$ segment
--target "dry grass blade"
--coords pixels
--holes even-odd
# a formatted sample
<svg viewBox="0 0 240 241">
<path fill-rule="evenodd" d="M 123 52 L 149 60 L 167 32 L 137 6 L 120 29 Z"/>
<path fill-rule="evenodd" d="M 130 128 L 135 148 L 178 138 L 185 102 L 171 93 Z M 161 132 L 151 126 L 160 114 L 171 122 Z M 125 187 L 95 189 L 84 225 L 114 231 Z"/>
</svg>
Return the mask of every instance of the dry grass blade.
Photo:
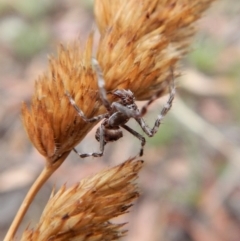
<svg viewBox="0 0 240 241">
<path fill-rule="evenodd" d="M 67 240 L 82 240 L 86 241 L 109 240 L 116 240 L 124 235 L 127 232 L 121 229 L 124 224 L 112 224 L 109 220 L 127 212 L 132 205 L 133 200 L 139 196 L 138 189 L 135 183 L 138 173 L 144 162 L 131 159 L 121 164 L 108 170 L 101 172 L 90 178 L 85 179 L 75 186 L 68 189 L 64 186 L 56 193 L 52 195 L 46 206 L 38 225 L 34 230 L 26 230 L 21 240 L 23 241 L 56 240 L 62 241 Z"/>
<path fill-rule="evenodd" d="M 213 0 L 147 0 L 136 1 L 134 0 L 96 0 L 95 5 L 95 12 L 96 18 L 101 34 L 101 38 L 97 54 L 98 60 L 103 69 L 107 84 L 107 89 L 120 88 L 131 89 L 138 100 L 147 99 L 155 93 L 160 88 L 166 89 L 163 93 L 167 91 L 166 85 L 162 84 L 170 77 L 169 68 L 174 66 L 188 51 L 189 44 L 192 36 L 195 32 L 194 24 L 213 1 Z"/>
</svg>

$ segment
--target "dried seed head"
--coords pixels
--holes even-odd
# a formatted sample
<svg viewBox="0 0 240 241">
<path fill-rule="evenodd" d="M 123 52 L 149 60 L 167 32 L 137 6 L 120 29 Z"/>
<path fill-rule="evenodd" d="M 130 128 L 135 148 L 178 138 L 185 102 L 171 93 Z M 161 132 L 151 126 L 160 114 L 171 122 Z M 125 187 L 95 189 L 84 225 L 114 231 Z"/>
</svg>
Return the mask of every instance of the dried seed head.
<svg viewBox="0 0 240 241">
<path fill-rule="evenodd" d="M 95 10 L 96 20 L 101 34 L 101 38 L 97 55 L 99 63 L 102 67 L 107 84 L 107 89 L 122 88 L 131 89 L 138 100 L 147 99 L 155 93 L 159 88 L 166 88 L 167 92 L 167 85 L 162 85 L 164 80 L 169 80 L 170 74 L 169 68 L 175 66 L 177 61 L 183 57 L 188 50 L 190 42 L 190 38 L 195 32 L 193 25 L 201 16 L 204 10 L 208 8 L 210 4 L 213 0 L 150 0 L 139 1 L 119 0 L 95 0 Z"/>
<path fill-rule="evenodd" d="M 68 189 L 64 186 L 55 194 L 53 194 L 47 204 L 37 227 L 33 230 L 26 230 L 23 235 L 21 241 L 57 240 L 61 241 L 68 240 L 98 241 L 103 240 L 117 240 L 127 232 L 121 229 L 124 224 L 112 224 L 109 220 L 127 212 L 132 205 L 133 200 L 139 196 L 138 189 L 135 183 L 138 173 L 144 162 L 131 159 L 111 169 L 101 172 L 90 178 L 83 179 L 78 185 Z"/>
<path fill-rule="evenodd" d="M 172 0 L 168 1 L 158 0 L 131 1 L 127 0 L 95 0 L 95 12 L 98 25 L 101 33 L 101 37 L 97 53 L 97 58 L 103 71 L 107 91 L 112 91 L 116 89 L 130 89 L 138 100 L 148 99 L 161 88 L 163 94 L 168 91 L 168 82 L 171 78 L 170 68 L 175 66 L 178 61 L 187 52 L 191 37 L 195 31 L 193 25 L 213 0 Z M 23 121 L 29 137 L 39 152 L 43 155 L 53 164 L 60 156 L 69 152 L 76 144 L 80 142 L 93 125 L 83 121 L 81 117 L 76 116 L 76 111 L 71 105 L 65 94 L 67 90 L 87 117 L 92 117 L 103 112 L 105 108 L 100 104 L 96 78 L 91 64 L 92 50 L 92 36 L 90 36 L 86 48 L 82 53 L 79 49 L 79 43 L 74 43 L 65 48 L 61 45 L 57 59 L 50 58 L 48 72 L 37 81 L 30 112 L 24 103 L 22 109 Z M 109 96 L 110 101 L 113 96 Z"/>
<path fill-rule="evenodd" d="M 61 156 L 65 153 L 70 151 L 86 134 L 92 126 L 84 122 L 82 118 L 78 117 L 75 110 L 70 103 L 65 91 L 68 91 L 75 100 L 77 104 L 84 112 L 86 116 L 90 117 L 98 113 L 100 104 L 98 100 L 98 91 L 96 78 L 91 64 L 92 52 L 92 37 L 91 35 L 83 52 L 80 51 L 79 42 L 74 42 L 66 48 L 60 45 L 57 58 L 50 57 L 49 64 L 49 71 L 37 80 L 35 87 L 35 92 L 32 98 L 30 111 L 24 103 L 22 109 L 22 116 L 24 125 L 30 139 L 39 152 L 51 162 L 55 162 Z"/>
</svg>

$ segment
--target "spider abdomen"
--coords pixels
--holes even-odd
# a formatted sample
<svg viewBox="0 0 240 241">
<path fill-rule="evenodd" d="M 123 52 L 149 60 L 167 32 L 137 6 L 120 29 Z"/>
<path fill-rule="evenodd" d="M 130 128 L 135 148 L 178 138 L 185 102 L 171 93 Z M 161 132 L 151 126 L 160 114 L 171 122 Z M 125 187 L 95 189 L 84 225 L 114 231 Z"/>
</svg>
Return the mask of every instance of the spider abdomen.
<svg viewBox="0 0 240 241">
<path fill-rule="evenodd" d="M 124 124 L 128 122 L 129 120 L 128 116 L 124 115 L 126 114 L 121 112 L 117 112 L 113 114 L 112 114 L 109 119 L 108 122 L 109 127 L 111 128 L 115 127 L 114 128 Z"/>
<path fill-rule="evenodd" d="M 118 127 L 111 127 L 105 128 L 105 125 L 103 128 L 104 133 L 103 135 L 104 141 L 105 143 L 110 142 L 116 141 L 122 137 L 123 137 L 123 135 L 122 130 Z M 97 141 L 100 141 L 100 136 L 101 136 L 100 132 L 100 128 L 98 128 L 96 132 L 96 133 L 95 137 Z"/>
</svg>

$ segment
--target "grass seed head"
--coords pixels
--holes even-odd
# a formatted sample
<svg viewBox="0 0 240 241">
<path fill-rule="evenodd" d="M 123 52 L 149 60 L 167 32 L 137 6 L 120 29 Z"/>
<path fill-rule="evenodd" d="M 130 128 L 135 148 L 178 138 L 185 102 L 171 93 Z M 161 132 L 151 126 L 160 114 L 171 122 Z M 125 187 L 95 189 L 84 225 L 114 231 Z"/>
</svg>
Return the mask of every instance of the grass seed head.
<svg viewBox="0 0 240 241">
<path fill-rule="evenodd" d="M 64 186 L 56 193 L 52 194 L 45 208 L 41 218 L 37 226 L 34 230 L 26 230 L 23 235 L 21 241 L 60 240 L 58 241 L 73 240 L 93 241 L 108 240 L 116 240 L 125 235 L 126 231 L 122 229 L 123 224 L 114 224 L 110 222 L 111 219 L 127 212 L 132 205 L 133 200 L 139 196 L 138 190 L 135 181 L 144 162 L 131 159 L 115 167 L 101 172 L 92 177 L 84 179 L 78 184 L 68 189 Z"/>
<path fill-rule="evenodd" d="M 92 51 L 92 37 L 91 35 L 83 52 L 82 52 L 77 41 L 66 47 L 60 45 L 57 58 L 50 57 L 49 62 L 49 68 L 47 72 L 36 81 L 35 90 L 31 103 L 31 107 L 29 110 L 24 102 L 22 106 L 22 117 L 24 125 L 30 139 L 39 152 L 51 162 L 55 162 L 61 156 L 65 153 L 70 151 L 86 134 L 92 126 L 84 122 L 77 114 L 66 95 L 67 90 L 75 100 L 78 106 L 82 109 L 86 116 L 91 117 L 98 113 L 100 104 L 99 99 L 96 77 L 91 65 Z"/>
<path fill-rule="evenodd" d="M 95 0 L 95 13 L 96 19 L 101 35 L 97 56 L 99 62 L 102 67 L 107 84 L 107 90 L 118 88 L 131 89 L 138 100 L 148 99 L 158 90 L 162 88 L 167 90 L 162 93 L 168 92 L 168 85 L 162 83 L 170 79 L 170 68 L 176 66 L 177 62 L 187 53 L 191 38 L 195 31 L 194 24 L 208 7 L 213 0 L 142 0 L 138 1 L 120 0 Z"/>
<path fill-rule="evenodd" d="M 103 72 L 107 91 L 112 91 L 118 89 L 130 89 L 134 94 L 137 100 L 149 99 L 157 90 L 162 89 L 162 94 L 168 92 L 168 82 L 171 78 L 170 68 L 176 68 L 177 63 L 188 51 L 191 37 L 195 32 L 194 25 L 213 0 L 142 0 L 138 1 L 120 0 L 95 0 L 95 7 L 96 20 L 100 30 L 101 36 L 97 52 L 97 58 Z M 51 57 L 49 61 L 49 69 L 36 83 L 35 91 L 32 101 L 30 110 L 23 104 L 22 109 L 23 123 L 30 139 L 39 152 L 43 155 L 52 163 L 56 162 L 63 154 L 69 153 L 74 146 L 79 143 L 94 124 L 85 123 L 81 117 L 77 116 L 76 111 L 71 105 L 64 92 L 68 91 L 85 115 L 91 117 L 106 111 L 99 100 L 99 94 L 96 77 L 92 67 L 92 36 L 91 34 L 84 51 L 80 51 L 80 43 L 76 42 L 66 47 L 60 46 L 57 58 Z M 112 101 L 113 95 L 108 95 L 109 100 Z"/>
</svg>

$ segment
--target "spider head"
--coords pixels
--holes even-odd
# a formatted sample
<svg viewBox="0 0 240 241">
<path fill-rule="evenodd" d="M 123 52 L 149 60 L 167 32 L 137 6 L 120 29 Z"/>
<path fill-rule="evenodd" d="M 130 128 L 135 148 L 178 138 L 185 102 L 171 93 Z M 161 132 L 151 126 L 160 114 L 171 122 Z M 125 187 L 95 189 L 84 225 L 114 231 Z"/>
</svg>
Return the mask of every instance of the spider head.
<svg viewBox="0 0 240 241">
<path fill-rule="evenodd" d="M 128 90 L 122 89 L 120 90 L 116 90 L 113 92 L 111 93 L 114 95 L 118 97 L 118 99 L 119 97 L 123 105 L 127 106 L 128 105 L 134 104 L 135 99 L 134 95 L 131 90 Z"/>
</svg>

